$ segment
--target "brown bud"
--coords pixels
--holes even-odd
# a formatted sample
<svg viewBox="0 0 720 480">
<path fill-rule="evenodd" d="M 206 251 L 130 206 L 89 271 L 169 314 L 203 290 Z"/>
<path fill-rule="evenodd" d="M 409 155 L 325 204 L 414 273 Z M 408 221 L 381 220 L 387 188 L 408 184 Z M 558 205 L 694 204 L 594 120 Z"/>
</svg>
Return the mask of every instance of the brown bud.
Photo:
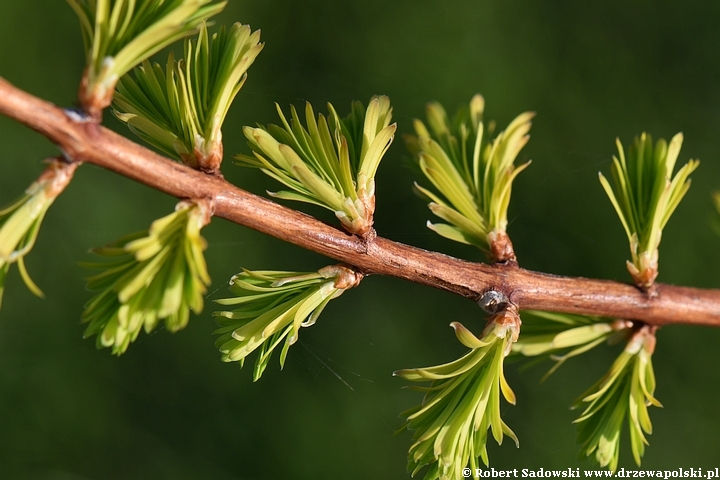
<svg viewBox="0 0 720 480">
<path fill-rule="evenodd" d="M 51 158 L 47 160 L 48 166 L 42 173 L 38 179 L 39 183 L 44 185 L 45 191 L 49 197 L 55 198 L 64 190 L 72 179 L 75 171 L 81 162 L 67 162 L 60 158 Z"/>
<path fill-rule="evenodd" d="M 103 110 L 111 105 L 117 79 L 106 84 L 102 82 L 97 82 L 90 85 L 89 73 L 87 67 L 83 74 L 78 93 L 78 100 L 83 109 L 93 122 L 98 123 L 102 122 L 102 114 Z"/>
<path fill-rule="evenodd" d="M 325 278 L 335 278 L 334 287 L 339 289 L 346 290 L 358 286 L 363 277 L 363 274 L 345 265 L 331 265 L 321 268 L 318 272 Z"/>
<path fill-rule="evenodd" d="M 490 250 L 489 255 L 492 261 L 501 263 L 510 262 L 515 263 L 517 260 L 513 248 L 512 242 L 506 232 L 501 230 L 493 230 L 487 236 L 487 240 Z"/>
</svg>

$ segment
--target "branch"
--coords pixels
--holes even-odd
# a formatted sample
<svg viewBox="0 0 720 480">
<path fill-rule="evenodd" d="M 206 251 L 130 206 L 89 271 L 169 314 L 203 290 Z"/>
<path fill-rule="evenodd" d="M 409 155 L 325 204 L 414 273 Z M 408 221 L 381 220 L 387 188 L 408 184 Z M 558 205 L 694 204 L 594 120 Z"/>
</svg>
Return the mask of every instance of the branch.
<svg viewBox="0 0 720 480">
<path fill-rule="evenodd" d="M 685 324 L 720 326 L 720 291 L 659 284 L 651 296 L 633 286 L 619 282 L 557 276 L 525 270 L 513 265 L 489 265 L 464 261 L 377 237 L 366 241 L 329 226 L 313 218 L 237 188 L 219 177 L 208 175 L 167 159 L 97 124 L 82 119 L 19 89 L 0 77 L 0 113 L 37 131 L 58 145 L 68 158 L 97 165 L 179 198 L 208 199 L 215 201 L 215 215 L 356 267 L 366 274 L 388 275 L 455 293 L 476 301 L 488 289 L 500 290 L 521 308 L 580 314 L 598 315 L 643 321 L 652 325 Z"/>
</svg>

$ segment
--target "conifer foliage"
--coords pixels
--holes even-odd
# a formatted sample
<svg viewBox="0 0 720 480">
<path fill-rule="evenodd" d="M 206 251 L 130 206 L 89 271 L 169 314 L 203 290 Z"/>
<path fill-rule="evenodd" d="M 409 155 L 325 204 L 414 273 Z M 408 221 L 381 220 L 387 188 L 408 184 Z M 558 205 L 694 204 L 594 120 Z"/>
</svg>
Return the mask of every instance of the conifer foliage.
<svg viewBox="0 0 720 480">
<path fill-rule="evenodd" d="M 615 472 L 621 455 L 621 433 L 627 424 L 631 455 L 639 466 L 652 430 L 648 406 L 659 407 L 652 357 L 656 347 L 656 327 L 632 319 L 577 315 L 545 311 L 525 311 L 499 290 L 488 289 L 478 302 L 487 315 L 485 327 L 476 333 L 456 321 L 450 324 L 458 341 L 467 351 L 459 358 L 436 366 L 398 370 L 394 373 L 423 394 L 418 405 L 402 413 L 405 422 L 397 432 L 412 431 L 407 468 L 412 477 L 421 472 L 426 480 L 462 478 L 462 468 L 489 465 L 488 437 L 500 444 L 507 435 L 519 446 L 518 438 L 501 417 L 503 403 L 519 402 L 505 377 L 506 359 L 533 357 L 555 361 L 545 376 L 555 373 L 565 362 L 604 345 L 622 344 L 622 350 L 607 372 L 572 404 L 582 412 L 575 421 L 580 454 Z M 172 166 L 214 180 L 222 177 L 223 121 L 264 45 L 248 25 L 215 26 L 207 22 L 227 4 L 210 0 L 67 0 L 79 19 L 87 58 L 77 97 L 85 116 L 79 121 L 100 123 L 104 109 L 112 105 L 113 113 L 147 144 L 182 164 Z M 317 113 L 310 103 L 285 110 L 277 105 L 279 124 L 243 127 L 249 150 L 234 156 L 236 165 L 257 168 L 286 188 L 268 195 L 277 200 L 302 202 L 333 211 L 348 240 L 371 250 L 376 239 L 374 220 L 379 167 L 398 131 L 389 97 L 377 94 L 365 104 L 355 100 L 344 117 L 328 102 L 326 113 Z M 508 231 L 508 212 L 514 179 L 531 164 L 523 155 L 535 113 L 522 112 L 497 134 L 495 122 L 485 120 L 485 99 L 478 93 L 451 118 L 439 102 L 427 103 L 425 122 L 416 119 L 404 141 L 422 176 L 414 188 L 441 222 L 426 225 L 442 237 L 479 248 L 496 268 L 517 268 L 517 259 Z M 123 354 L 144 330 L 148 334 L 163 326 L 172 333 L 186 328 L 192 314 L 201 314 L 211 281 L 204 256 L 207 245 L 200 232 L 213 218 L 216 198 L 182 198 L 175 210 L 156 220 L 147 219 L 148 228 L 91 251 L 103 260 L 82 263 L 95 271 L 86 281 L 92 294 L 81 316 L 86 336 L 95 336 L 97 347 L 109 347 L 114 355 Z M 243 269 L 229 280 L 230 296 L 215 301 L 216 343 L 222 361 L 242 364 L 255 354 L 253 381 L 260 380 L 277 348 L 281 369 L 302 329 L 314 325 L 328 304 L 359 285 L 368 272 L 350 264 L 335 264 L 311 271 Z M 683 140 L 682 134 L 655 142 L 643 132 L 626 151 L 619 139 L 611 165 L 611 182 L 600 172 L 601 185 L 618 215 L 631 247 L 627 266 L 635 288 L 654 296 L 662 231 L 685 194 L 698 161 L 690 160 L 673 174 Z M 44 217 L 81 163 L 65 155 L 49 160 L 46 168 L 18 199 L 0 209 L 0 305 L 10 267 L 15 263 L 27 287 L 40 297 L 43 293 L 30 277 L 23 261 L 35 244 Z M 185 40 L 181 59 L 171 51 L 161 65 L 150 57 L 179 40 Z M 720 194 L 714 198 L 720 212 Z"/>
</svg>

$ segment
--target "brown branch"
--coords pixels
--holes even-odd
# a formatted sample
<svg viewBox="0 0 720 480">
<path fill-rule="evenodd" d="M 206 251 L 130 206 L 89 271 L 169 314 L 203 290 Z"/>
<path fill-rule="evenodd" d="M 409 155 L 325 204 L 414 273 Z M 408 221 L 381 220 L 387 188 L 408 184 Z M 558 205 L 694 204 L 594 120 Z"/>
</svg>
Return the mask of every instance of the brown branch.
<svg viewBox="0 0 720 480">
<path fill-rule="evenodd" d="M 690 324 L 720 326 L 720 291 L 658 284 L 652 296 L 642 292 L 633 286 L 613 281 L 563 277 L 528 271 L 513 265 L 488 265 L 464 261 L 391 241 L 380 237 L 365 241 L 329 226 L 313 218 L 242 190 L 215 176 L 207 175 L 156 154 L 135 143 L 92 122 L 85 122 L 57 107 L 22 91 L 0 78 L 0 113 L 18 121 L 39 132 L 58 145 L 69 158 L 98 165 L 179 198 L 206 198 L 215 200 L 215 215 L 354 266 L 366 274 L 389 275 L 452 292 L 474 300 L 489 289 L 496 289 L 504 293 L 521 308 L 606 316 L 637 320 L 656 325 L 671 324 Z"/>
</svg>

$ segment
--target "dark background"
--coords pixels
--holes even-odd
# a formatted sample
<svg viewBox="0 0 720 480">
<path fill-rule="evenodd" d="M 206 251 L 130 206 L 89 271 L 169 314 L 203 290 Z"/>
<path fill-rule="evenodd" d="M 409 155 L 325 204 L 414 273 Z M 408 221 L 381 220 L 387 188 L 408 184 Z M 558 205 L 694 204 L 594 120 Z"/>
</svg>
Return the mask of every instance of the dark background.
<svg viewBox="0 0 720 480">
<path fill-rule="evenodd" d="M 30 295 L 12 267 L 0 316 L 0 479 L 148 479 L 403 478 L 410 434 L 391 435 L 401 424 L 398 413 L 420 401 L 419 394 L 401 388 L 406 382 L 390 376 L 395 369 L 431 365 L 455 359 L 463 352 L 447 324 L 458 320 L 478 331 L 482 322 L 478 308 L 467 300 L 391 278 L 373 277 L 329 306 L 315 327 L 303 330 L 281 373 L 275 356 L 261 381 L 252 384 L 251 369 L 221 363 L 213 342 L 212 299 L 226 297 L 225 282 L 241 268 L 312 270 L 333 262 L 217 218 L 204 232 L 213 282 L 205 312 L 180 333 L 143 334 L 120 359 L 83 338 L 79 315 L 89 296 L 78 261 L 91 259 L 87 250 L 143 228 L 171 210 L 176 200 L 87 164 L 47 214 L 36 248 L 26 260 L 32 276 L 48 296 L 42 301 Z M 534 164 L 517 179 L 509 214 L 510 230 L 522 266 L 558 274 L 628 280 L 624 262 L 630 255 L 623 230 L 597 180 L 597 171 L 608 172 L 616 136 L 626 143 L 643 130 L 668 139 L 679 130 L 686 135 L 680 160 L 701 159 L 690 191 L 663 234 L 660 282 L 719 288 L 720 240 L 709 228 L 712 189 L 720 188 L 720 2 L 632 1 L 591 2 L 541 1 L 241 1 L 233 0 L 217 22 L 240 21 L 262 29 L 264 47 L 224 126 L 227 154 L 247 151 L 240 127 L 276 120 L 273 103 L 302 105 L 308 99 L 320 110 L 331 100 L 342 114 L 353 100 L 386 93 L 393 102 L 400 135 L 410 131 L 412 119 L 423 115 L 424 103 L 435 98 L 453 110 L 479 91 L 487 98 L 487 117 L 503 127 L 522 110 L 537 111 L 530 142 L 520 155 Z M 659 398 L 665 408 L 651 410 L 655 430 L 642 465 L 648 469 L 718 467 L 720 329 L 672 326 L 661 329 L 655 359 Z M 588 460 L 578 460 L 570 402 L 606 371 L 618 350 L 602 348 L 569 363 L 544 384 L 537 384 L 545 366 L 519 372 L 516 363 L 505 368 L 519 404 L 504 407 L 504 419 L 519 436 L 522 447 L 489 445 L 490 465 L 496 468 L 592 468 Z M 0 75 L 20 87 L 60 105 L 71 105 L 83 64 L 80 30 L 72 10 L 61 0 L 0 0 Z M 442 239 L 423 226 L 431 214 L 409 190 L 414 177 L 399 136 L 379 169 L 376 226 L 381 236 L 473 260 L 482 260 L 477 250 Z M 0 204 L 13 200 L 39 175 L 42 159 L 58 153 L 52 144 L 26 128 L 0 117 Z M 229 180 L 257 194 L 278 187 L 259 173 L 234 167 L 228 159 L 222 169 Z M 634 468 L 627 438 L 623 440 L 620 466 Z M 106 124 L 125 133 L 126 129 L 106 114 Z M 322 218 L 333 221 L 325 212 L 309 209 Z"/>
</svg>

